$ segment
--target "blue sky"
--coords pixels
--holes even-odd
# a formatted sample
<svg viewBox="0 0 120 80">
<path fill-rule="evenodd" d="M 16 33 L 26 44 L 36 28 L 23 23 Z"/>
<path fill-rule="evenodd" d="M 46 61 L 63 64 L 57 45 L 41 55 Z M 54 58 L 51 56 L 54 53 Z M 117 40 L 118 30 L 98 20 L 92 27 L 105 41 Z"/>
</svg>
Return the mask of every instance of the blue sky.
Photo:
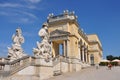
<svg viewBox="0 0 120 80">
<path fill-rule="evenodd" d="M 33 47 L 36 47 L 36 41 L 39 41 L 40 39 L 39 35 L 38 37 L 38 32 L 41 27 L 42 23 L 45 22 L 49 13 L 53 13 L 56 15 L 63 13 L 63 10 L 69 9 L 67 10 L 71 11 L 75 11 L 75 13 L 78 17 L 78 21 L 80 25 L 81 28 L 83 28 L 85 33 L 90 34 L 96 33 L 99 37 L 101 41 L 103 47 L 103 51 L 104 57 L 110 54 L 116 56 L 120 56 L 120 46 L 119 48 L 120 42 L 120 35 L 119 37 L 120 31 L 120 1 L 118 0 L 0 0 L 0 56 L 3 57 L 7 56 L 7 51 L 8 53 L 7 47 L 12 45 L 12 41 L 11 39 L 13 32 L 14 34 L 17 27 L 21 27 L 23 34 L 25 38 L 25 42 L 22 46 L 25 52 L 30 55 L 33 55 L 32 50 Z"/>
</svg>

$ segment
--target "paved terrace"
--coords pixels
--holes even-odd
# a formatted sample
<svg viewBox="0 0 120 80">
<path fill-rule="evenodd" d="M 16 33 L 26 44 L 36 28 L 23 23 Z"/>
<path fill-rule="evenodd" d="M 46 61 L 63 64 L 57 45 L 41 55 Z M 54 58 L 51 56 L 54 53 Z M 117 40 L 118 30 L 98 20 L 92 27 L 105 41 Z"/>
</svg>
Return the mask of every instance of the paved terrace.
<svg viewBox="0 0 120 80">
<path fill-rule="evenodd" d="M 112 70 L 108 70 L 107 67 L 101 67 L 98 69 L 95 68 L 95 67 L 91 67 L 93 68 L 84 69 L 78 72 L 70 73 L 63 74 L 52 78 L 46 80 L 120 80 L 120 67 L 113 67 Z"/>
</svg>

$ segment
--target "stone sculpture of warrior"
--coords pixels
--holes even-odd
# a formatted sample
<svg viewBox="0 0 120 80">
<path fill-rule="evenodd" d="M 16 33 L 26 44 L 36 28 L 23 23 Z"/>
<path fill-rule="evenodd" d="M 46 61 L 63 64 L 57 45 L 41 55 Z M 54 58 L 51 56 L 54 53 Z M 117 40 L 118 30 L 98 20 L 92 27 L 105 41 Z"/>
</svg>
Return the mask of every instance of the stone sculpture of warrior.
<svg viewBox="0 0 120 80">
<path fill-rule="evenodd" d="M 44 23 L 42 27 L 42 29 L 40 29 L 39 33 L 38 31 L 38 34 L 42 39 L 41 43 L 37 42 L 37 48 L 33 48 L 33 50 L 35 57 L 45 58 L 46 60 L 50 58 L 51 58 L 51 47 L 49 43 L 49 39 L 48 28 L 47 29 L 48 25 L 47 23 Z"/>
</svg>

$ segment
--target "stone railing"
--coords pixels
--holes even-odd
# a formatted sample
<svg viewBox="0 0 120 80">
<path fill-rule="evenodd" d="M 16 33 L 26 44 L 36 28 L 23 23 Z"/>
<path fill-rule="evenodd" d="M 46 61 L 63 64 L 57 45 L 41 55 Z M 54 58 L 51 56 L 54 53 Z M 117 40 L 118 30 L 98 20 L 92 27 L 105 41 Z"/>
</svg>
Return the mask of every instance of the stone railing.
<svg viewBox="0 0 120 80">
<path fill-rule="evenodd" d="M 26 56 L 25 56 L 21 58 L 13 61 L 11 62 L 0 62 L 0 75 L 4 76 L 8 76 L 13 74 L 21 70 L 30 65 L 34 65 L 35 59 L 34 57 Z"/>
<path fill-rule="evenodd" d="M 57 55 L 54 59 L 53 57 L 53 65 L 55 65 L 60 62 L 70 63 L 74 63 L 72 64 L 77 63 L 77 64 L 81 63 L 81 60 L 77 58 L 71 57 L 67 57 L 58 55 L 58 57 Z"/>
<path fill-rule="evenodd" d="M 10 60 L 7 58 L 0 58 L 0 71 L 3 71 L 5 66 L 5 64 Z"/>
<path fill-rule="evenodd" d="M 60 62 L 60 55 L 59 55 L 54 58 L 53 58 L 52 62 L 53 60 L 53 66 L 54 66 Z"/>
<path fill-rule="evenodd" d="M 78 64 L 82 61 L 81 60 L 77 58 L 71 57 L 72 58 L 68 58 L 69 63 L 72 63 L 75 64 L 73 63 Z"/>
<path fill-rule="evenodd" d="M 0 71 L 4 70 L 5 63 L 4 62 L 0 62 Z"/>
<path fill-rule="evenodd" d="M 68 58 L 60 55 L 56 56 L 54 59 L 53 57 L 53 66 L 54 64 L 54 63 L 63 62 L 68 62 Z"/>
<path fill-rule="evenodd" d="M 7 58 L 0 58 L 0 62 L 8 62 L 10 60 Z"/>
<path fill-rule="evenodd" d="M 68 15 L 64 14 L 59 15 L 50 17 L 49 15 L 48 21 L 51 22 L 63 20 L 76 20 L 77 17 L 73 14 L 66 14 Z"/>
</svg>

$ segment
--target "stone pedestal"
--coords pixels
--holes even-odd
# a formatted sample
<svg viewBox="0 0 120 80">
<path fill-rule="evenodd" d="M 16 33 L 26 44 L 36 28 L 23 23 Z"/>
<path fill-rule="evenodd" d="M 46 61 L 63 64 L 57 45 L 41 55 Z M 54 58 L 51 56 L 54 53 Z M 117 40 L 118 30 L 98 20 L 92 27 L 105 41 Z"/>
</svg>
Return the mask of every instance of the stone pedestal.
<svg viewBox="0 0 120 80">
<path fill-rule="evenodd" d="M 51 66 L 52 68 L 53 65 L 52 60 L 47 60 L 44 58 L 36 58 L 35 63 L 36 65 L 45 66 Z"/>
<path fill-rule="evenodd" d="M 39 78 L 40 80 L 47 79 L 53 77 L 53 67 L 45 67 L 41 66 L 40 68 L 39 66 L 39 72 L 38 76 L 39 74 Z"/>
<path fill-rule="evenodd" d="M 51 59 L 49 62 L 45 62 L 47 61 L 44 59 L 37 58 L 35 61 L 36 69 L 36 74 L 39 78 L 40 80 L 47 79 L 51 77 L 53 77 L 53 64 Z"/>
<path fill-rule="evenodd" d="M 10 65 L 5 65 L 4 71 L 10 71 Z"/>
</svg>

